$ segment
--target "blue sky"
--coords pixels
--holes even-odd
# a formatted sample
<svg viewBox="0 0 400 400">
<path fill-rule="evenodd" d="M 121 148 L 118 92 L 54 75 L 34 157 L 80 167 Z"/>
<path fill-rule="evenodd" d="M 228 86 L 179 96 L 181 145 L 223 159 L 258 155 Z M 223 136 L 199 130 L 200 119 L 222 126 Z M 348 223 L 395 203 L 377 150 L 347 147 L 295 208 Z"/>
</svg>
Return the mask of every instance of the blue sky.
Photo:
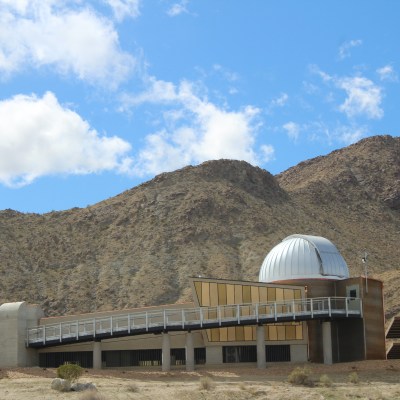
<svg viewBox="0 0 400 400">
<path fill-rule="evenodd" d="M 276 174 L 302 161 L 348 145 L 368 136 L 383 134 L 399 136 L 398 109 L 399 104 L 400 48 L 399 0 L 371 1 L 223 0 L 0 0 L 0 210 L 9 208 L 24 212 L 46 212 L 90 205 L 120 193 L 163 172 L 213 159 L 227 158 L 242 159 Z"/>
</svg>

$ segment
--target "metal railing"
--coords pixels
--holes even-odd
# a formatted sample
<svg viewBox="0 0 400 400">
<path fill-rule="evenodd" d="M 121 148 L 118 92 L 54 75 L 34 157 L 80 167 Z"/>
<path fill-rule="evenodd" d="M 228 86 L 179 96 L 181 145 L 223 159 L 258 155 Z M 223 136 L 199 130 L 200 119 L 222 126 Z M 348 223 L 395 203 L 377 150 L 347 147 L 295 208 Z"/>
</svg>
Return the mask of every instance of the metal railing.
<svg viewBox="0 0 400 400">
<path fill-rule="evenodd" d="M 311 319 L 323 319 L 336 317 L 362 317 L 362 304 L 360 298 L 332 297 L 323 297 L 319 298 L 301 299 L 262 303 L 240 304 L 178 309 L 169 309 L 131 313 L 95 318 L 42 325 L 27 329 L 26 347 L 38 347 L 53 346 L 59 344 L 141 334 L 149 332 L 156 333 L 171 331 L 204 329 L 221 326 L 251 325 L 290 321 L 301 321 Z"/>
</svg>

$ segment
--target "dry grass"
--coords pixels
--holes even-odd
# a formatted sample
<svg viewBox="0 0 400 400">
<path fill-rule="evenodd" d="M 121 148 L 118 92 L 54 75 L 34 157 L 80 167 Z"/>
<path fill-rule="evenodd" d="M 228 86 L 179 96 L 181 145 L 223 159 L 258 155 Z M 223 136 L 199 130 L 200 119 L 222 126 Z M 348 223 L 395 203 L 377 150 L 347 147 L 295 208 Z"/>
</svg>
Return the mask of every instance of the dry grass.
<svg viewBox="0 0 400 400">
<path fill-rule="evenodd" d="M 310 386 L 312 385 L 312 381 L 310 377 L 311 371 L 308 367 L 297 367 L 289 374 L 288 378 L 288 382 L 292 384 L 299 385 Z"/>
<path fill-rule="evenodd" d="M 355 372 L 351 372 L 348 377 L 348 380 L 350 383 L 357 384 L 359 383 L 359 378 L 358 373 L 354 371 Z"/>
<path fill-rule="evenodd" d="M 0 400 L 147 400 L 151 399 L 174 400 L 267 400 L 289 400 L 293 399 L 310 400 L 349 400 L 353 399 L 366 400 L 400 400 L 400 382 L 399 378 L 400 360 L 374 361 L 328 365 L 306 363 L 311 378 L 315 378 L 315 387 L 289 384 L 287 378 L 294 368 L 292 364 L 281 363 L 269 364 L 266 369 L 260 370 L 252 366 L 199 368 L 192 372 L 187 372 L 183 369 L 171 371 L 168 375 L 157 368 L 121 370 L 88 370 L 81 379 L 82 383 L 92 382 L 98 387 L 98 392 L 77 392 L 63 393 L 52 390 L 50 386 L 56 374 L 55 369 L 28 368 L 10 369 L 0 371 L 2 378 L 0 382 Z M 199 383 L 202 378 L 207 378 L 204 382 L 211 382 L 215 385 L 213 390 L 200 389 Z M 335 383 L 332 387 L 321 384 L 318 377 L 326 375 Z M 356 371 L 359 378 L 359 384 L 349 383 L 349 374 Z"/>
<path fill-rule="evenodd" d="M 333 384 L 332 380 L 331 379 L 328 375 L 324 374 L 320 376 L 319 382 L 321 386 L 327 387 L 331 387 Z"/>
<path fill-rule="evenodd" d="M 200 389 L 203 390 L 211 390 L 215 388 L 215 383 L 213 379 L 207 376 L 206 377 L 202 377 L 200 380 Z"/>
</svg>

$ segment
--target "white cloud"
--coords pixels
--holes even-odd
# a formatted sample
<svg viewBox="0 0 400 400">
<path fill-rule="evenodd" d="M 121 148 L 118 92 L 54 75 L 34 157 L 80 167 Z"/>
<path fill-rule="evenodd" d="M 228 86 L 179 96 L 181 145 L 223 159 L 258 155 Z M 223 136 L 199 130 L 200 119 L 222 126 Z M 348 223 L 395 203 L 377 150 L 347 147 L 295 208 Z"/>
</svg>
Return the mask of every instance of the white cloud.
<svg viewBox="0 0 400 400">
<path fill-rule="evenodd" d="M 278 97 L 272 100 L 270 106 L 273 107 L 283 107 L 287 102 L 289 98 L 289 96 L 285 93 L 280 93 L 282 94 Z"/>
<path fill-rule="evenodd" d="M 298 138 L 300 133 L 300 125 L 292 121 L 289 122 L 285 123 L 282 127 L 285 129 L 290 139 L 297 141 Z"/>
<path fill-rule="evenodd" d="M 367 128 L 363 126 L 348 126 L 342 125 L 337 128 L 334 133 L 338 140 L 346 145 L 349 145 L 358 141 L 362 138 L 364 137 L 367 132 Z"/>
<path fill-rule="evenodd" d="M 130 148 L 130 144 L 117 137 L 100 136 L 94 129 L 75 112 L 60 105 L 53 93 L 49 92 L 42 97 L 19 95 L 7 100 L 0 101 L 0 183 L 12 187 L 19 187 L 29 184 L 41 176 L 56 174 L 86 174 L 110 170 L 125 172 L 132 161 L 126 155 Z"/>
<path fill-rule="evenodd" d="M 356 39 L 358 40 L 351 40 L 343 43 L 339 48 L 339 59 L 342 60 L 346 58 L 350 57 L 350 50 L 355 47 L 362 45 L 362 40 Z"/>
<path fill-rule="evenodd" d="M 385 81 L 391 81 L 395 82 L 398 81 L 398 78 L 396 73 L 391 65 L 386 65 L 376 70 L 377 74 L 378 73 L 380 80 Z"/>
<path fill-rule="evenodd" d="M 201 162 L 212 159 L 228 158 L 245 160 L 251 163 L 256 164 L 271 158 L 273 154 L 273 147 L 266 145 L 257 150 L 255 145 L 256 135 L 258 129 L 257 116 L 260 110 L 249 105 L 238 111 L 231 111 L 217 106 L 204 97 L 196 93 L 196 88 L 192 83 L 185 81 L 178 86 L 173 85 L 172 83 L 151 79 L 148 91 L 137 96 L 124 97 L 125 107 L 149 102 L 171 106 L 174 110 L 164 115 L 168 120 L 168 129 L 164 129 L 147 136 L 145 147 L 138 155 L 137 161 L 133 173 L 138 174 L 155 174 L 165 171 L 169 171 L 188 164 Z"/>
<path fill-rule="evenodd" d="M 112 8 L 115 17 L 118 21 L 122 21 L 125 17 L 135 18 L 140 15 L 139 6 L 140 0 L 102 0 L 106 3 Z"/>
<path fill-rule="evenodd" d="M 0 15 L 0 73 L 8 75 L 30 66 L 37 68 L 48 66 L 54 67 L 61 74 L 74 74 L 80 79 L 93 84 L 99 84 L 109 86 L 116 86 L 127 77 L 134 67 L 135 61 L 132 56 L 120 50 L 118 35 L 111 22 L 101 17 L 88 7 L 79 7 L 81 2 L 77 0 L 68 2 L 69 8 L 66 7 L 67 2 L 51 0 L 21 0 L 14 2 L 10 0 L 2 0 L 3 5 Z M 129 2 L 115 1 L 117 3 L 128 5 Z"/>
<path fill-rule="evenodd" d="M 174 17 L 179 15 L 183 13 L 188 13 L 187 7 L 188 1 L 186 0 L 182 0 L 182 1 L 172 4 L 170 8 L 167 11 L 167 15 Z"/>
<path fill-rule="evenodd" d="M 346 91 L 347 97 L 342 105 L 338 108 L 349 117 L 364 115 L 370 119 L 379 119 L 383 117 L 384 113 L 383 109 L 381 108 L 382 96 L 382 89 L 367 78 L 358 76 L 356 77 L 351 77 L 341 78 L 336 80 L 336 86 Z"/>
</svg>

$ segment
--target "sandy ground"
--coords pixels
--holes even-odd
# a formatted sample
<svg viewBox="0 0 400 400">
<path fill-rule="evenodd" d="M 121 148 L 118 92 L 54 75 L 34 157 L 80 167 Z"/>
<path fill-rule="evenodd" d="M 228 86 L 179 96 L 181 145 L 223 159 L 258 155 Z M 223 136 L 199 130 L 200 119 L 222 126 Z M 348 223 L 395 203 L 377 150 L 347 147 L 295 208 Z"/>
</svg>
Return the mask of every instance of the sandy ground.
<svg viewBox="0 0 400 400">
<path fill-rule="evenodd" d="M 369 361 L 339 364 L 328 366 L 317 364 L 306 364 L 311 371 L 310 376 L 314 383 L 311 387 L 291 385 L 286 379 L 295 367 L 293 364 L 269 364 L 265 370 L 259 370 L 251 366 L 228 367 L 209 369 L 199 368 L 194 372 L 187 372 L 180 369 L 165 373 L 157 369 L 101 370 L 86 370 L 79 382 L 94 382 L 98 389 L 97 393 L 78 393 L 74 392 L 62 393 L 50 389 L 51 383 L 56 374 L 55 369 L 25 368 L 0 370 L 0 400 L 24 400 L 28 399 L 53 400 L 57 399 L 86 400 L 160 399 L 173 400 L 236 399 L 240 400 L 255 399 L 286 400 L 291 399 L 311 400 L 338 399 L 400 399 L 400 360 L 390 360 L 386 361 Z M 332 380 L 332 386 L 328 387 L 321 384 L 319 380 L 324 373 Z M 349 383 L 349 375 L 356 372 L 360 383 Z M 202 384 L 204 380 L 211 383 L 211 389 L 205 389 Z"/>
</svg>

